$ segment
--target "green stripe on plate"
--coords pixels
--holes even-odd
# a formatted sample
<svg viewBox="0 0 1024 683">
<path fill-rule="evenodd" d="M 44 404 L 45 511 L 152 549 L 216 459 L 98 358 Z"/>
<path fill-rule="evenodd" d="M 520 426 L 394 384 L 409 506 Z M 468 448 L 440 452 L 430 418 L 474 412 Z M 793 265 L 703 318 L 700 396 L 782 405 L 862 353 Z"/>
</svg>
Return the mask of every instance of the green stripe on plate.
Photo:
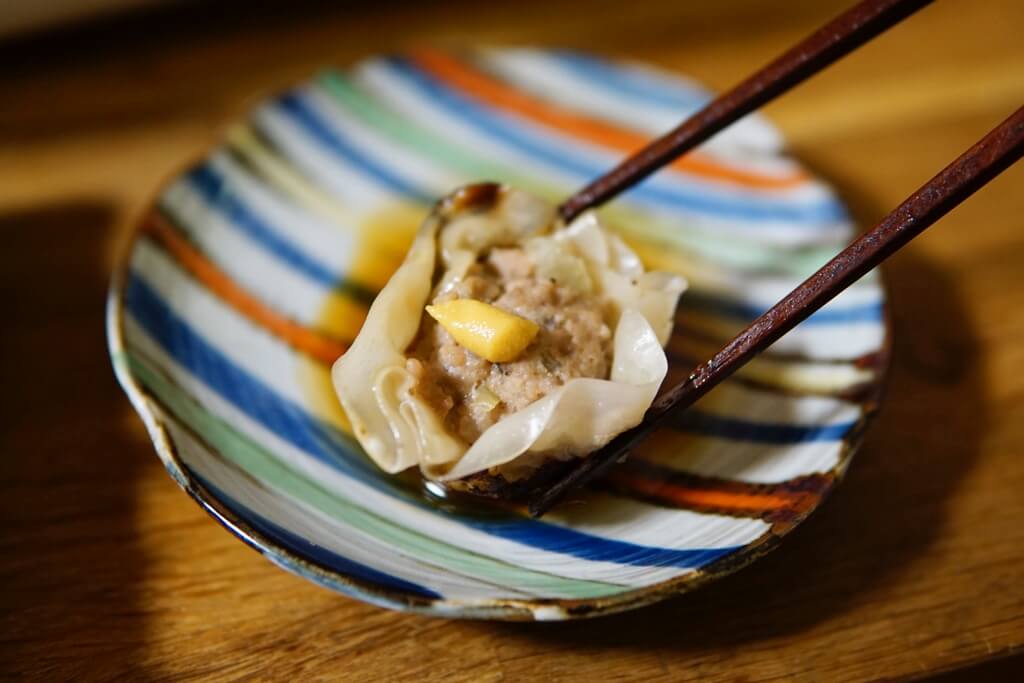
<svg viewBox="0 0 1024 683">
<path fill-rule="evenodd" d="M 379 131 L 387 138 L 398 141 L 420 156 L 464 174 L 467 182 L 484 179 L 508 183 L 554 202 L 566 197 L 572 189 L 537 182 L 505 165 L 495 164 L 464 149 L 462 142 L 425 129 L 390 109 L 348 78 L 336 71 L 326 71 L 317 76 L 317 84 L 348 112 L 357 117 L 362 123 Z M 698 251 L 709 258 L 738 267 L 759 270 L 771 266 L 777 269 L 780 263 L 785 264 L 785 272 L 807 276 L 836 252 L 833 245 L 804 247 L 796 249 L 748 242 L 734 236 L 724 239 L 665 223 L 652 216 L 621 208 L 614 204 L 602 209 L 602 213 L 621 231 L 655 244 Z"/>
<path fill-rule="evenodd" d="M 465 174 L 467 182 L 484 179 L 508 183 L 555 202 L 568 192 L 568 188 L 560 188 L 547 184 L 540 184 L 504 166 L 492 163 L 480 157 L 466 152 L 453 140 L 445 139 L 423 129 L 377 102 L 348 79 L 336 72 L 325 72 L 319 76 L 318 81 L 322 88 L 349 112 L 359 118 L 362 123 L 381 132 L 384 136 L 398 141 L 421 156 Z"/>
<path fill-rule="evenodd" d="M 447 570 L 500 586 L 510 586 L 526 592 L 540 591 L 547 595 L 579 599 L 603 597 L 627 591 L 627 587 L 600 582 L 570 579 L 523 568 L 476 554 L 436 540 L 395 524 L 327 490 L 274 457 L 270 452 L 207 411 L 142 358 L 129 352 L 121 352 L 132 371 L 175 417 L 216 448 L 219 454 L 272 490 L 283 493 L 314 508 L 326 516 L 392 545 L 405 554 Z"/>
</svg>

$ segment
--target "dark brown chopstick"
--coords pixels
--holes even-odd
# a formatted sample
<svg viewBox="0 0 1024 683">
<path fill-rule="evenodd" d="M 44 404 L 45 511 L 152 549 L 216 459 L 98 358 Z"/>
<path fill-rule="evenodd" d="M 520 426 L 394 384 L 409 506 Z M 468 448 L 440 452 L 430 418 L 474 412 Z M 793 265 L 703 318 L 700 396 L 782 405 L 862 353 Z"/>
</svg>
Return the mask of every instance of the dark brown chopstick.
<svg viewBox="0 0 1024 683">
<path fill-rule="evenodd" d="M 622 434 L 585 459 L 565 477 L 530 501 L 529 510 L 532 516 L 541 516 L 568 491 L 603 473 L 614 463 L 625 457 L 636 444 L 663 423 L 668 416 L 691 405 L 747 362 L 943 216 L 985 184 L 1024 155 L 1024 107 L 1022 107 L 913 194 L 869 231 L 861 236 L 769 310 L 754 321 L 709 360 L 696 368 L 689 378 L 672 388 L 651 406 L 640 425 Z"/>
<path fill-rule="evenodd" d="M 655 140 L 604 175 L 593 181 L 559 206 L 560 215 L 567 222 L 585 210 L 600 205 L 641 181 L 674 159 L 695 147 L 743 116 L 753 111 L 834 62 L 933 0 L 865 0 L 840 15 L 769 64 L 714 100 L 673 130 Z"/>
</svg>

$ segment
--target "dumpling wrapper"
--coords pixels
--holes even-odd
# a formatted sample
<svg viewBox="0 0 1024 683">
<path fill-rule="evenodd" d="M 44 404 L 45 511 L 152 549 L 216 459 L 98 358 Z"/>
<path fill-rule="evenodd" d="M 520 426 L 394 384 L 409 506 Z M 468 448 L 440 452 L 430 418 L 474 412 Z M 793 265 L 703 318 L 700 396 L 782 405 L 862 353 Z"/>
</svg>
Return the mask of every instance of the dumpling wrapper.
<svg viewBox="0 0 1024 683">
<path fill-rule="evenodd" d="M 403 263 L 371 305 L 366 321 L 350 348 L 335 364 L 332 371 L 334 385 L 359 442 L 380 469 L 393 474 L 417 465 L 427 478 L 443 481 L 458 479 L 508 463 L 527 453 L 584 455 L 604 445 L 616 435 L 638 424 L 653 400 L 668 370 L 663 346 L 671 333 L 677 300 L 687 284 L 681 277 L 665 273 L 644 273 L 639 259 L 618 237 L 602 230 L 594 213 L 585 213 L 567 227 L 551 230 L 555 214 L 549 205 L 524 193 L 504 187 L 497 189 L 497 202 L 483 213 L 460 204 L 460 194 L 482 186 L 469 186 L 442 201 L 422 225 Z M 499 420 L 470 445 L 448 431 L 434 407 L 412 391 L 416 381 L 406 368 L 406 353 L 421 325 L 425 307 L 445 278 L 458 277 L 459 264 L 470 264 L 479 253 L 495 245 L 504 246 L 540 237 L 561 242 L 585 263 L 594 288 L 614 304 L 612 368 L 608 379 L 574 378 L 524 408 Z M 447 271 L 440 284 L 432 281 L 437 271 Z"/>
</svg>

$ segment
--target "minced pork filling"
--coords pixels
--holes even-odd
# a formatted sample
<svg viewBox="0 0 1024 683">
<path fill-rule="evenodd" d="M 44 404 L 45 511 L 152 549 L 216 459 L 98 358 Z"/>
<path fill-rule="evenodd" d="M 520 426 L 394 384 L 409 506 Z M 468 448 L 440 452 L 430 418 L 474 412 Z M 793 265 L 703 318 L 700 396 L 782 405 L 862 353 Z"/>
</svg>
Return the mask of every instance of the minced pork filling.
<svg viewBox="0 0 1024 683">
<path fill-rule="evenodd" d="M 535 339 L 515 361 L 502 363 L 491 363 L 457 344 L 447 331 L 429 316 L 425 316 L 407 362 L 407 368 L 417 381 L 415 391 L 431 404 L 444 419 L 449 430 L 468 443 L 474 442 L 484 431 L 506 415 L 517 411 L 546 395 L 573 377 L 608 379 L 612 356 L 612 333 L 607 323 L 609 303 L 602 296 L 575 291 L 550 279 L 537 278 L 530 256 L 522 248 L 494 248 L 481 260 L 472 265 L 464 278 L 449 290 L 438 295 L 432 303 L 436 304 L 459 298 L 478 299 L 537 323 L 541 327 Z"/>
</svg>

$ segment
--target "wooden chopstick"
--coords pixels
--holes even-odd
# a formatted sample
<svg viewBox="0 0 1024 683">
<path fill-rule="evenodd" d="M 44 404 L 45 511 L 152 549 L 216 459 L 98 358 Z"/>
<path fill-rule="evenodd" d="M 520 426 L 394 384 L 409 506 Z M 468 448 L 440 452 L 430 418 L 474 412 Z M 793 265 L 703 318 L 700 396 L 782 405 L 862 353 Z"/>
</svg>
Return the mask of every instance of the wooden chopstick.
<svg viewBox="0 0 1024 683">
<path fill-rule="evenodd" d="M 711 102 L 670 132 L 658 138 L 576 193 L 560 205 L 559 213 L 567 223 L 585 210 L 599 205 L 639 182 L 679 156 L 692 149 L 743 116 L 753 111 L 834 62 L 933 0 L 865 0 L 840 15 L 760 70 Z"/>
<path fill-rule="evenodd" d="M 585 458 L 562 479 L 529 501 L 529 513 L 535 517 L 544 514 L 568 491 L 603 473 L 674 413 L 691 405 L 747 362 L 900 248 L 1024 155 L 1024 107 L 1022 107 L 914 193 L 870 230 L 857 239 L 764 314 L 758 318 L 687 378 L 654 402 L 638 426 L 618 436 L 602 448 Z"/>
</svg>

